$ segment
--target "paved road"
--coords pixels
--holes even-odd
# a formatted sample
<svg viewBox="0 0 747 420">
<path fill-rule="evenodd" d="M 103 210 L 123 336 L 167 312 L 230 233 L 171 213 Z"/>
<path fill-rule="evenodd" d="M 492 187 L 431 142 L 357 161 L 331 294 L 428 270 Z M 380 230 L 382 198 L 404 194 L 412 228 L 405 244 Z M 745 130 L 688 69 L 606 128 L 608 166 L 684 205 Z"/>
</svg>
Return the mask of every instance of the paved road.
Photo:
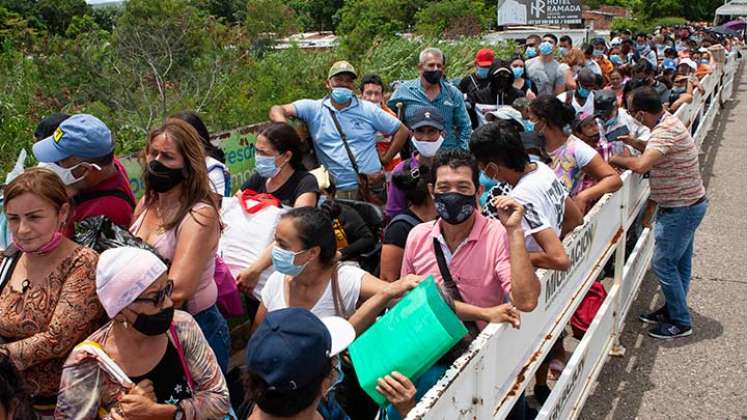
<svg viewBox="0 0 747 420">
<path fill-rule="evenodd" d="M 696 236 L 692 286 L 689 301 L 694 324 L 694 336 L 669 342 L 654 340 L 645 335 L 646 327 L 637 320 L 638 313 L 659 307 L 663 301 L 651 272 L 644 280 L 638 298 L 631 308 L 621 340 L 627 351 L 624 358 L 611 358 L 600 375 L 596 388 L 584 407 L 581 419 L 747 419 L 747 301 L 747 274 L 744 269 L 747 256 L 747 78 L 745 65 L 740 76 L 736 81 L 734 98 L 720 113 L 718 122 L 704 143 L 701 159 L 710 205 L 707 215 Z"/>
</svg>

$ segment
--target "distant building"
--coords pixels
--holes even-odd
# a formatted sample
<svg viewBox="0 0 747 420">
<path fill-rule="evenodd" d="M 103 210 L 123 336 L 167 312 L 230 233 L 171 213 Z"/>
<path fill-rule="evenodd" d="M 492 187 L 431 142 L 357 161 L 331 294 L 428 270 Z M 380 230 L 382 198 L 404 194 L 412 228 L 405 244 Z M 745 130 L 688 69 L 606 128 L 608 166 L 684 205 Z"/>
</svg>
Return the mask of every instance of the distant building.
<svg viewBox="0 0 747 420">
<path fill-rule="evenodd" d="M 298 33 L 282 39 L 277 40 L 277 44 L 273 47 L 276 49 L 286 49 L 295 43 L 300 49 L 315 50 L 326 50 L 334 48 L 337 44 L 337 39 L 334 32 L 324 31 L 322 32 L 316 32 Z"/>
<path fill-rule="evenodd" d="M 85 0 L 87 4 L 93 8 L 112 7 L 123 7 L 126 0 Z"/>
<path fill-rule="evenodd" d="M 631 14 L 629 10 L 624 7 L 616 6 L 603 6 L 599 9 L 593 10 L 586 8 L 582 11 L 582 17 L 587 26 L 593 24 L 593 28 L 596 30 L 606 30 L 611 28 L 612 22 L 615 18 L 630 18 Z"/>
</svg>

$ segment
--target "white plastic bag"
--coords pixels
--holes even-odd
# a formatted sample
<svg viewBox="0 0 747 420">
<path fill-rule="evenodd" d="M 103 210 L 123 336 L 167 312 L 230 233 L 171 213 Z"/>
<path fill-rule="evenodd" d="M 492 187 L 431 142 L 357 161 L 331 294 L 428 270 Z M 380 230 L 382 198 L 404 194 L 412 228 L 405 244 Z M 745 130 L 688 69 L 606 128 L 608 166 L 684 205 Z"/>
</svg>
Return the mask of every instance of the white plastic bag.
<svg viewBox="0 0 747 420">
<path fill-rule="evenodd" d="M 244 210 L 236 197 L 226 197 L 222 199 L 221 216 L 224 227 L 219 246 L 219 254 L 223 259 L 234 277 L 242 270 L 254 263 L 262 251 L 274 241 L 275 229 L 280 218 L 288 209 L 273 207 L 266 207 L 253 214 L 249 214 Z M 269 276 L 274 270 L 272 266 L 260 275 L 258 282 L 253 291 L 254 297 L 260 300 L 262 289 Z"/>
</svg>

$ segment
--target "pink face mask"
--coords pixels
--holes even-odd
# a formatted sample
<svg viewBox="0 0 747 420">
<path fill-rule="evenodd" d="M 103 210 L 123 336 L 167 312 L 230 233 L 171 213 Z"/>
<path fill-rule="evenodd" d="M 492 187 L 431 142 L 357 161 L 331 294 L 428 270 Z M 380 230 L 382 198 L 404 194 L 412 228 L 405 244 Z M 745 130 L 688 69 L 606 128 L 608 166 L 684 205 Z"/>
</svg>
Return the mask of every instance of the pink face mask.
<svg viewBox="0 0 747 420">
<path fill-rule="evenodd" d="M 44 255 L 49 253 L 55 250 L 61 244 L 63 237 L 62 233 L 58 229 L 53 235 L 51 239 L 45 244 L 38 248 L 34 250 L 30 250 L 23 247 L 13 237 L 12 241 L 15 247 L 22 252 L 31 254 L 36 255 Z"/>
</svg>

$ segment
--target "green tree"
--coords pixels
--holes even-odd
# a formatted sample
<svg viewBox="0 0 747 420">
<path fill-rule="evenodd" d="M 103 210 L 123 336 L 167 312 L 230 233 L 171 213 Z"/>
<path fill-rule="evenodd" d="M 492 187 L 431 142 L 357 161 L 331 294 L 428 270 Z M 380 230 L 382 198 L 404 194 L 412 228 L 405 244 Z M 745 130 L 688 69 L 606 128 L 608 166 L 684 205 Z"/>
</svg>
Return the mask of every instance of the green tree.
<svg viewBox="0 0 747 420">
<path fill-rule="evenodd" d="M 353 57 L 358 57 L 365 53 L 377 40 L 394 38 L 398 33 L 412 30 L 415 24 L 415 13 L 430 2 L 423 0 L 346 0 L 344 6 L 339 10 L 340 20 L 336 30 L 337 34 L 341 36 L 341 45 L 345 53 Z"/>
<path fill-rule="evenodd" d="M 91 10 L 84 0 L 39 0 L 36 6 L 39 15 L 50 32 L 60 35 L 64 34 L 70 24 L 75 16 L 83 16 Z"/>
<path fill-rule="evenodd" d="M 19 14 L 8 10 L 0 5 L 0 46 L 6 43 L 19 47 L 26 48 L 30 48 L 38 33 L 34 28 L 30 27 L 28 21 Z"/>
<path fill-rule="evenodd" d="M 344 0 L 294 0 L 289 3 L 290 7 L 294 9 L 298 16 L 303 27 L 304 31 L 329 31 L 334 30 L 336 23 L 336 15 L 339 9 L 343 6 Z"/>
<path fill-rule="evenodd" d="M 461 36 L 475 36 L 481 33 L 487 26 L 492 17 L 488 15 L 489 11 L 482 0 L 444 0 L 431 3 L 416 13 L 416 27 L 419 34 L 431 37 L 438 37 L 455 38 Z"/>
<path fill-rule="evenodd" d="M 284 37 L 297 31 L 300 27 L 297 15 L 293 9 L 280 0 L 250 0 L 247 2 L 245 26 L 246 33 L 248 37 L 252 42 L 261 47 L 265 47 L 275 39 Z"/>
<path fill-rule="evenodd" d="M 223 20 L 226 23 L 234 24 L 242 22 L 245 18 L 246 6 L 247 0 L 194 0 L 193 2 L 194 6 L 209 13 L 211 15 Z"/>
<path fill-rule="evenodd" d="M 100 29 L 100 28 L 93 17 L 89 15 L 84 15 L 82 16 L 74 16 L 70 24 L 65 32 L 65 36 L 68 38 L 77 38 L 81 33 L 94 31 Z"/>
<path fill-rule="evenodd" d="M 97 7 L 92 10 L 92 16 L 97 25 L 102 29 L 107 31 L 112 32 L 117 19 L 122 12 L 122 8 L 116 7 Z"/>
</svg>

